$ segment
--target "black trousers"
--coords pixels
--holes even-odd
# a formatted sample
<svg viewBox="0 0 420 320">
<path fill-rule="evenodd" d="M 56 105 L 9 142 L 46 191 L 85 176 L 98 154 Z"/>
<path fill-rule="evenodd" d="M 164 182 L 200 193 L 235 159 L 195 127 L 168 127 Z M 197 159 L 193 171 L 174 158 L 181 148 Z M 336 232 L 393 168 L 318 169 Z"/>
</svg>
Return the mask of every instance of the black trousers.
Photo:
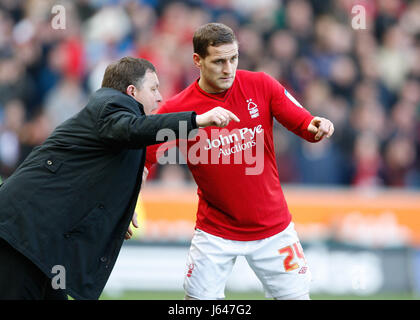
<svg viewBox="0 0 420 320">
<path fill-rule="evenodd" d="M 27 258 L 7 243 L 4 239 L 0 238 L 0 300 L 67 300 L 67 295 L 63 289 L 53 289 L 50 279 L 34 264 Z"/>
</svg>

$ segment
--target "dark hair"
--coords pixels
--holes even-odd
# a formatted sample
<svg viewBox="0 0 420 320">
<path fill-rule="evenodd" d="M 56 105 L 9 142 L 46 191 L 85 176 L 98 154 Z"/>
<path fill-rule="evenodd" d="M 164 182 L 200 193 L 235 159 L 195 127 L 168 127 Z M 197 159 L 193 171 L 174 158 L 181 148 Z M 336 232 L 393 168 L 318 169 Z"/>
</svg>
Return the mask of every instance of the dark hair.
<svg viewBox="0 0 420 320">
<path fill-rule="evenodd" d="M 156 72 L 155 68 L 152 63 L 147 60 L 141 58 L 125 57 L 107 66 L 104 75 L 102 83 L 102 87 L 112 88 L 125 93 L 128 86 L 133 85 L 137 87 L 137 88 L 141 88 L 143 78 L 147 71 Z"/>
<path fill-rule="evenodd" d="M 218 46 L 223 44 L 227 44 L 236 42 L 236 38 L 234 33 L 231 28 L 221 23 L 210 23 L 203 25 L 196 30 L 193 37 L 193 44 L 194 52 L 201 56 L 204 59 L 208 54 L 207 48 L 210 46 Z"/>
</svg>

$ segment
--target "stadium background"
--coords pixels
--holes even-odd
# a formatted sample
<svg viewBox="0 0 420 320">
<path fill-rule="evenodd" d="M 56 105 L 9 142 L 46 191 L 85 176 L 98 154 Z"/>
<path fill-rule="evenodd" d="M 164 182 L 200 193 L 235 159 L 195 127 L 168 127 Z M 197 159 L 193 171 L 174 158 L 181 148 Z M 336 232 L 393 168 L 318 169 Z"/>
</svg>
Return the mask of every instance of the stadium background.
<svg viewBox="0 0 420 320">
<path fill-rule="evenodd" d="M 196 27 L 210 21 L 224 22 L 236 32 L 240 45 L 239 68 L 266 72 L 279 80 L 296 99 L 312 113 L 333 120 L 336 132 L 331 139 L 312 145 L 297 138 L 279 125 L 275 126 L 275 139 L 279 176 L 307 257 L 313 272 L 313 298 L 332 299 L 417 299 L 420 294 L 420 1 L 381 0 L 371 1 L 339 0 L 283 0 L 201 0 L 179 1 L 79 0 L 69 1 L 29 0 L 0 0 L 0 175 L 3 180 L 9 176 L 35 145 L 39 145 L 56 126 L 82 108 L 90 93 L 99 88 L 106 64 L 127 55 L 146 58 L 156 65 L 164 100 L 178 92 L 198 77 L 198 70 L 193 67 L 191 37 Z M 135 233 L 135 239 L 126 242 L 103 295 L 102 299 L 182 299 L 182 284 L 189 241 L 193 231 L 197 197 L 194 183 L 185 165 L 175 164 L 156 167 L 151 173 L 138 203 L 141 226 Z M 259 283 L 243 260 L 239 259 L 227 287 L 227 299 L 264 299 Z M 356 14 L 351 9 L 356 5 L 362 5 L 366 12 L 366 29 L 354 29 L 351 24 Z M 65 29 L 55 28 L 53 22 L 58 13 L 52 8 L 61 4 L 65 10 Z"/>
</svg>

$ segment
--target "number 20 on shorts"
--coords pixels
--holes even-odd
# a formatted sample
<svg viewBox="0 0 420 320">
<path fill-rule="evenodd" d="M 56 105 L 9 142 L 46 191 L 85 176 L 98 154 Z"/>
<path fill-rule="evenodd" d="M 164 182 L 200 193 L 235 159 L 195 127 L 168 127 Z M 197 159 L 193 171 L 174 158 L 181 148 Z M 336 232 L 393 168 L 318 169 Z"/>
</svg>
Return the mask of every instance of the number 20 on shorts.
<svg viewBox="0 0 420 320">
<path fill-rule="evenodd" d="M 305 264 L 306 264 L 306 260 L 303 253 L 303 249 L 299 241 L 288 246 L 280 249 L 277 251 L 282 255 L 286 255 L 286 256 L 283 263 L 284 263 L 284 268 L 286 272 L 288 272 L 296 269 L 299 268 L 299 264 L 296 262 L 294 262 L 295 255 L 298 259 L 303 259 L 304 263 Z"/>
</svg>

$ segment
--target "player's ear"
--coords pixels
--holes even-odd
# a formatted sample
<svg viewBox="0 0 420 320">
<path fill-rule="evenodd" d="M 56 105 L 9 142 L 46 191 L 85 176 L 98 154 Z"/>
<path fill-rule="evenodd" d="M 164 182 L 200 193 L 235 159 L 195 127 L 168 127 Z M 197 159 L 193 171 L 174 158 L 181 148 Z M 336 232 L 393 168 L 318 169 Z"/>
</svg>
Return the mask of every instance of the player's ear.
<svg viewBox="0 0 420 320">
<path fill-rule="evenodd" d="M 193 61 L 194 65 L 198 67 L 199 69 L 201 66 L 201 60 L 202 60 L 200 56 L 201 55 L 196 54 L 198 53 L 193 53 Z"/>
</svg>

